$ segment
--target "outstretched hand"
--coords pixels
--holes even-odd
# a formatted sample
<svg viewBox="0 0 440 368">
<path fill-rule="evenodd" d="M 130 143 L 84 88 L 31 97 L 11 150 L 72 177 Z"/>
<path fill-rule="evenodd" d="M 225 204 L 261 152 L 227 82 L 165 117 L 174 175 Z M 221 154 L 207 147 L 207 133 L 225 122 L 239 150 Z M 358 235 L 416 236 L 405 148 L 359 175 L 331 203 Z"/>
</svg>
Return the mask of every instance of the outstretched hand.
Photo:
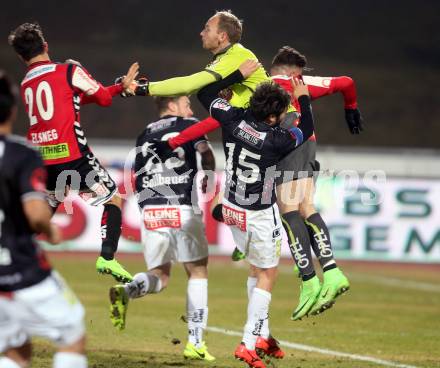
<svg viewBox="0 0 440 368">
<path fill-rule="evenodd" d="M 304 95 L 310 96 L 309 95 L 309 93 L 308 88 L 301 79 L 296 78 L 292 78 L 293 93 L 296 100 L 297 99 L 301 96 Z"/>
<path fill-rule="evenodd" d="M 123 77 L 121 82 L 123 87 L 124 91 L 125 92 L 129 94 L 134 95 L 137 84 L 136 85 L 135 78 L 138 76 L 139 72 L 139 63 L 135 61 L 130 67 L 126 75 Z"/>
<path fill-rule="evenodd" d="M 245 61 L 239 66 L 239 70 L 245 79 L 247 78 L 257 70 L 261 65 L 257 60 L 253 60 L 249 59 Z"/>
</svg>

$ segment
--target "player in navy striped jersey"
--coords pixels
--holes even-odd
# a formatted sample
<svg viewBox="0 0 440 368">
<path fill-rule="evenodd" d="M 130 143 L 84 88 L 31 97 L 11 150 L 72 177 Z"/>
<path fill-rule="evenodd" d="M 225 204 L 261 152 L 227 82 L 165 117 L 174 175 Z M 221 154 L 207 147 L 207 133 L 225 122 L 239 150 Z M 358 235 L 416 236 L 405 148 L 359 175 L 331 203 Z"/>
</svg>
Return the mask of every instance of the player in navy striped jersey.
<svg viewBox="0 0 440 368">
<path fill-rule="evenodd" d="M 50 223 L 51 211 L 45 199 L 46 173 L 41 157 L 35 149 L 28 146 L 25 140 L 11 135 L 12 125 L 16 115 L 15 98 L 10 85 L 4 74 L 0 70 L 0 355 L 0 368 L 18 368 L 30 366 L 32 352 L 31 337 L 38 336 L 49 338 L 58 345 L 53 364 L 53 368 L 64 368 L 68 367 L 87 368 L 87 360 L 84 354 L 85 344 L 84 308 L 59 275 L 53 270 L 35 239 L 36 234 L 41 233 L 45 235 L 50 243 L 56 244 L 60 242 L 61 238 L 58 228 Z"/>
<path fill-rule="evenodd" d="M 238 83 L 251 74 L 257 63 L 251 60 L 242 64 L 239 69 L 226 78 L 203 88 L 198 94 L 200 101 L 209 111 L 211 116 L 221 124 L 226 162 L 225 172 L 226 176 L 225 191 L 223 202 L 223 218 L 225 223 L 230 226 L 235 242 L 255 271 L 257 278 L 257 282 L 250 295 L 248 306 L 248 315 L 242 341 L 235 351 L 235 357 L 244 361 L 251 367 L 262 368 L 267 367 L 255 351 L 258 337 L 270 339 L 268 318 L 271 293 L 276 277 L 281 245 L 281 233 L 282 223 L 276 203 L 275 185 L 276 165 L 280 159 L 298 147 L 313 134 L 313 121 L 307 89 L 301 81 L 292 81 L 295 85 L 295 95 L 298 99 L 302 111 L 299 126 L 293 125 L 287 129 L 280 128 L 279 123 L 285 119 L 291 96 L 275 83 L 267 82 L 259 85 L 250 100 L 250 107 L 246 109 L 233 107 L 225 100 L 217 97 L 219 92 L 231 84 Z"/>
<path fill-rule="evenodd" d="M 176 261 L 182 263 L 188 276 L 187 301 L 188 341 L 183 352 L 184 358 L 210 361 L 216 360 L 208 351 L 203 338 L 203 332 L 206 327 L 208 316 L 207 291 L 208 283 L 207 277 L 208 247 L 201 216 L 197 206 L 196 176 L 197 172 L 197 152 L 201 157 L 201 165 L 204 170 L 215 171 L 215 159 L 206 137 L 202 136 L 181 146 L 171 157 L 162 157 L 152 150 L 151 145 L 152 140 L 166 140 L 199 121 L 193 117 L 189 98 L 185 96 L 179 97 L 157 97 L 156 101 L 160 115 L 160 119 L 149 124 L 139 136 L 136 145 L 137 152 L 135 162 L 136 190 L 142 218 L 142 240 L 148 271 L 136 274 L 132 282 L 114 287 L 110 289 L 111 309 L 111 321 L 117 329 L 125 328 L 125 316 L 129 299 L 142 297 L 148 294 L 160 292 L 168 285 L 172 263 Z"/>
</svg>

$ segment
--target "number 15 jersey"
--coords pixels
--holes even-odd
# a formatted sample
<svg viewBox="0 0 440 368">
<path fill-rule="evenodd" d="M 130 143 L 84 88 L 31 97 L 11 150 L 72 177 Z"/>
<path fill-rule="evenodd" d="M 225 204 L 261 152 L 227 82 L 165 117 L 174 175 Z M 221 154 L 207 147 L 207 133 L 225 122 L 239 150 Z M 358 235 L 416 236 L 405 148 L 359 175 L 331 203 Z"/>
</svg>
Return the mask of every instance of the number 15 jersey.
<svg viewBox="0 0 440 368">
<path fill-rule="evenodd" d="M 225 169 L 226 179 L 225 198 L 230 202 L 238 206 L 251 210 L 258 210 L 267 208 L 276 202 L 276 196 L 274 182 L 276 175 L 276 165 L 280 159 L 293 150 L 302 143 L 302 139 L 291 132 L 276 126 L 270 126 L 266 123 L 257 121 L 248 110 L 231 106 L 226 100 L 218 98 L 211 103 L 210 114 L 213 118 L 219 121 L 222 127 L 224 151 L 226 158 L 226 165 Z"/>
</svg>

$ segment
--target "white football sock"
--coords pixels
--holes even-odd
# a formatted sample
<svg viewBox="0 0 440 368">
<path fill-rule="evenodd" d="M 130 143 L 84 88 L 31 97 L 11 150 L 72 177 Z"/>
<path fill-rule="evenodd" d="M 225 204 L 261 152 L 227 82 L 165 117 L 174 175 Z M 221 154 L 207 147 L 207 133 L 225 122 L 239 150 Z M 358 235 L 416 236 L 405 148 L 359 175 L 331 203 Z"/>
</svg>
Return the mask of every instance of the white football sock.
<svg viewBox="0 0 440 368">
<path fill-rule="evenodd" d="M 0 360 L 0 368 L 22 368 L 21 366 L 14 361 L 9 358 L 5 357 L 1 357 Z"/>
<path fill-rule="evenodd" d="M 269 306 L 271 299 L 271 293 L 259 288 L 255 287 L 253 291 L 252 296 L 248 303 L 247 320 L 244 329 L 243 339 L 242 340 L 246 346 L 247 349 L 251 350 L 255 350 L 255 344 L 257 339 L 261 334 L 263 329 L 264 321 L 268 318 Z"/>
<path fill-rule="evenodd" d="M 198 348 L 200 347 L 203 341 L 203 330 L 207 327 L 208 311 L 208 279 L 191 279 L 188 281 L 187 292 L 187 310 L 188 332 L 188 341 Z"/>
<path fill-rule="evenodd" d="M 251 298 L 253 290 L 255 287 L 257 283 L 257 279 L 258 278 L 249 276 L 247 280 L 247 288 L 248 302 Z"/>
<path fill-rule="evenodd" d="M 251 299 L 252 293 L 257 283 L 258 278 L 254 277 L 250 277 L 250 275 L 247 280 L 248 302 Z M 264 321 L 261 330 L 261 334 L 259 335 L 266 339 L 268 338 L 270 334 L 269 327 L 269 318 L 267 317 Z"/>
<path fill-rule="evenodd" d="M 87 368 L 88 366 L 87 360 L 86 356 L 81 354 L 68 352 L 59 352 L 54 355 L 53 368 Z"/>
<path fill-rule="evenodd" d="M 129 298 L 138 298 L 150 293 L 159 293 L 162 289 L 162 284 L 161 279 L 157 276 L 151 273 L 139 273 L 133 276 L 133 281 L 125 284 L 124 288 Z"/>
</svg>

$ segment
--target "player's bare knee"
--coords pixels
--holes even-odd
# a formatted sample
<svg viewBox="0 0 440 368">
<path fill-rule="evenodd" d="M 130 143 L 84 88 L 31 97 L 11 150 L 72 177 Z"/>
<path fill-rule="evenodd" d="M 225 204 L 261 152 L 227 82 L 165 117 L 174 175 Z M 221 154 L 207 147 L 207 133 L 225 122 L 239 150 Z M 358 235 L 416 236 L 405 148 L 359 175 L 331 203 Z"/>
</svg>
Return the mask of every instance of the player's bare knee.
<svg viewBox="0 0 440 368">
<path fill-rule="evenodd" d="M 160 279 L 161 285 L 162 290 L 166 288 L 168 286 L 170 277 L 171 267 L 171 263 L 167 263 L 165 264 L 150 270 L 148 273 L 153 275 Z"/>
<path fill-rule="evenodd" d="M 4 356 L 10 359 L 17 364 L 22 368 L 25 368 L 30 367 L 31 362 L 32 350 L 32 346 L 30 342 L 28 342 L 21 346 L 21 347 L 10 349 L 5 352 L 4 351 Z"/>
<path fill-rule="evenodd" d="M 276 189 L 277 193 L 277 202 L 279 209 L 281 213 L 285 213 L 298 210 L 301 199 L 298 195 L 296 188 L 296 181 L 292 181 L 284 184 L 278 185 Z"/>
<path fill-rule="evenodd" d="M 305 219 L 306 219 L 312 215 L 317 212 L 317 211 L 313 204 L 311 203 L 302 203 L 299 207 L 299 211 L 301 216 Z"/>
<path fill-rule="evenodd" d="M 257 268 L 255 266 L 251 265 L 250 264 L 249 273 L 249 277 L 255 277 L 253 278 L 257 277 Z"/>
<path fill-rule="evenodd" d="M 60 347 L 57 352 L 66 352 L 80 354 L 85 354 L 86 346 L 86 337 L 84 334 L 80 339 L 73 343 L 65 346 Z"/>
<path fill-rule="evenodd" d="M 208 271 L 207 269 L 208 257 L 203 258 L 203 259 L 192 262 L 190 262 L 184 263 L 184 267 L 187 273 L 188 278 L 193 279 L 203 279 L 208 278 Z"/>
</svg>

